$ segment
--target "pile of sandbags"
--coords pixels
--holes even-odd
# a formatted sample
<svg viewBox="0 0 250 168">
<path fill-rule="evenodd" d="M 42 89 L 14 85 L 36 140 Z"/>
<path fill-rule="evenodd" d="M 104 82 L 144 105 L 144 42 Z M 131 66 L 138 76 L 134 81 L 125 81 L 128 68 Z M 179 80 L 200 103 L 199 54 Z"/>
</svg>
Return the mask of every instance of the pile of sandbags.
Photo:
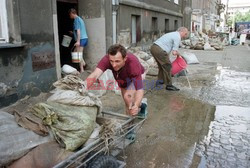
<svg viewBox="0 0 250 168">
<path fill-rule="evenodd" d="M 54 83 L 56 89 L 52 91 L 49 98 L 47 97 L 43 100 L 35 101 L 34 103 L 24 102 L 19 103 L 29 107 L 24 110 L 15 107 L 9 113 L 0 111 L 0 148 L 2 152 L 0 152 L 0 166 L 23 167 L 51 167 L 66 157 L 72 152 L 69 151 L 74 151 L 84 144 L 90 137 L 96 125 L 96 117 L 102 108 L 102 104 L 99 98 L 94 93 L 87 93 L 85 83 L 79 77 L 72 75 L 67 75 L 66 77 L 61 79 Z M 47 149 L 48 143 L 54 143 Z M 47 163 L 42 163 L 45 159 Z M 18 160 L 13 163 L 11 164 L 14 160 Z"/>
</svg>

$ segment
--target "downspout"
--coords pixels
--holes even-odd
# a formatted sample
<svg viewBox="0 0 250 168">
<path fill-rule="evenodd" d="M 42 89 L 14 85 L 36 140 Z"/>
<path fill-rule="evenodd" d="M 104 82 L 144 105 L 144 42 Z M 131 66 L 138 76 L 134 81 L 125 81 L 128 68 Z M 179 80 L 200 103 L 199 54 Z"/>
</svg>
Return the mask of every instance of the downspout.
<svg viewBox="0 0 250 168">
<path fill-rule="evenodd" d="M 119 5 L 119 0 L 112 0 L 112 26 L 113 34 L 113 38 L 112 40 L 113 44 L 116 44 L 117 32 L 116 33 L 117 27 L 117 21 L 116 23 L 117 19 L 117 12 Z"/>
</svg>

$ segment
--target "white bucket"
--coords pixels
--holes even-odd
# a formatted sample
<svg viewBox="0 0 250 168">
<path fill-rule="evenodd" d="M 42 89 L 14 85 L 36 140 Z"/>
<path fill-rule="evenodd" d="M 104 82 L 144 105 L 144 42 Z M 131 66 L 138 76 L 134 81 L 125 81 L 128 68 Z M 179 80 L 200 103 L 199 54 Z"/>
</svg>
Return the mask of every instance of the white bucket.
<svg viewBox="0 0 250 168">
<path fill-rule="evenodd" d="M 70 43 L 72 39 L 72 37 L 65 35 L 63 35 L 63 39 L 61 45 L 65 47 L 69 47 Z"/>
<path fill-rule="evenodd" d="M 82 61 L 83 60 L 82 53 L 83 52 L 71 52 L 72 60 L 73 63 L 78 63 Z"/>
</svg>

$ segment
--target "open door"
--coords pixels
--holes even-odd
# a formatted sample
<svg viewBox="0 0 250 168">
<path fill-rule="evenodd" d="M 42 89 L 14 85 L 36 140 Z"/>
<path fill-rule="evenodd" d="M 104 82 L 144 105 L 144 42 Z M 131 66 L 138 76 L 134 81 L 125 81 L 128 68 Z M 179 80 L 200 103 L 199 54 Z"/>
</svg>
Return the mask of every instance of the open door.
<svg viewBox="0 0 250 168">
<path fill-rule="evenodd" d="M 77 63 L 72 63 L 71 56 L 71 50 L 74 44 L 74 39 L 72 38 L 71 42 L 69 47 L 65 47 L 61 45 L 63 39 L 63 35 L 66 35 L 73 36 L 68 32 L 73 30 L 73 20 L 69 18 L 68 12 L 70 8 L 76 8 L 74 9 L 78 10 L 78 0 L 57 0 L 57 11 L 58 29 L 59 44 L 60 58 L 61 66 L 64 66 L 62 65 L 67 64 L 79 70 L 79 64 Z"/>
</svg>

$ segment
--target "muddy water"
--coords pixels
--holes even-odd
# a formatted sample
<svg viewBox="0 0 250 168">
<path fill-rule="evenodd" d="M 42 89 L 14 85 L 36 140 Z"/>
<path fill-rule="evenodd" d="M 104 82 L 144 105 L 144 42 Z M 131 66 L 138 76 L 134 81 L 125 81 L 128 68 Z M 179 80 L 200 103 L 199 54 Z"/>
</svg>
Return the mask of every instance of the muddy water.
<svg viewBox="0 0 250 168">
<path fill-rule="evenodd" d="M 189 66 L 189 78 L 192 89 L 190 89 L 186 77 L 174 78 L 174 84 L 180 88 L 181 92 L 170 92 L 163 89 L 159 90 L 147 91 L 149 117 L 137 134 L 136 142 L 128 147 L 125 152 L 125 159 L 128 168 L 181 168 L 189 167 L 193 168 L 214 167 L 225 167 L 229 168 L 242 167 L 250 167 L 250 83 L 250 73 L 247 71 L 225 67 L 220 64 L 213 62 L 204 62 L 204 63 Z M 121 107 L 123 103 L 122 99 L 118 96 L 112 96 L 112 102 L 105 98 L 103 102 L 106 107 L 105 102 L 114 111 L 122 111 Z"/>
<path fill-rule="evenodd" d="M 209 64 L 210 65 L 203 65 L 201 69 L 196 68 L 197 73 L 193 73 L 189 75 L 190 82 L 193 89 L 189 89 L 185 78 L 176 79 L 177 84 L 182 88 L 182 93 L 188 97 L 197 99 L 210 104 L 215 105 L 227 105 L 244 106 L 246 107 L 250 105 L 250 72 L 243 72 L 234 70 L 230 70 L 230 69 L 226 67 L 222 67 L 221 65 L 216 65 L 213 70 L 213 65 Z"/>
<path fill-rule="evenodd" d="M 138 133 L 138 137 L 135 143 L 127 148 L 126 153 L 127 158 L 126 160 L 128 168 L 140 168 L 153 167 L 157 168 L 164 167 L 188 167 L 191 165 L 196 146 L 196 144 L 207 135 L 210 122 L 214 117 L 215 108 L 213 106 L 205 104 L 193 99 L 186 99 L 185 97 L 162 90 L 147 94 L 149 105 L 149 118 Z"/>
<path fill-rule="evenodd" d="M 250 167 L 250 99 L 250 72 L 241 72 L 213 63 L 207 63 L 195 69 L 191 69 L 192 73 L 189 77 L 192 86 L 191 90 L 185 77 L 179 79 L 175 79 L 175 84 L 183 90 L 178 93 L 168 92 L 164 90 L 148 92 L 149 112 L 149 118 L 138 133 L 137 140 L 134 144 L 128 147 L 126 151 L 126 157 L 127 167 L 142 168 L 156 168 L 160 167 L 165 168 L 172 167 L 176 168 L 189 167 L 195 168 L 212 167 Z"/>
</svg>

